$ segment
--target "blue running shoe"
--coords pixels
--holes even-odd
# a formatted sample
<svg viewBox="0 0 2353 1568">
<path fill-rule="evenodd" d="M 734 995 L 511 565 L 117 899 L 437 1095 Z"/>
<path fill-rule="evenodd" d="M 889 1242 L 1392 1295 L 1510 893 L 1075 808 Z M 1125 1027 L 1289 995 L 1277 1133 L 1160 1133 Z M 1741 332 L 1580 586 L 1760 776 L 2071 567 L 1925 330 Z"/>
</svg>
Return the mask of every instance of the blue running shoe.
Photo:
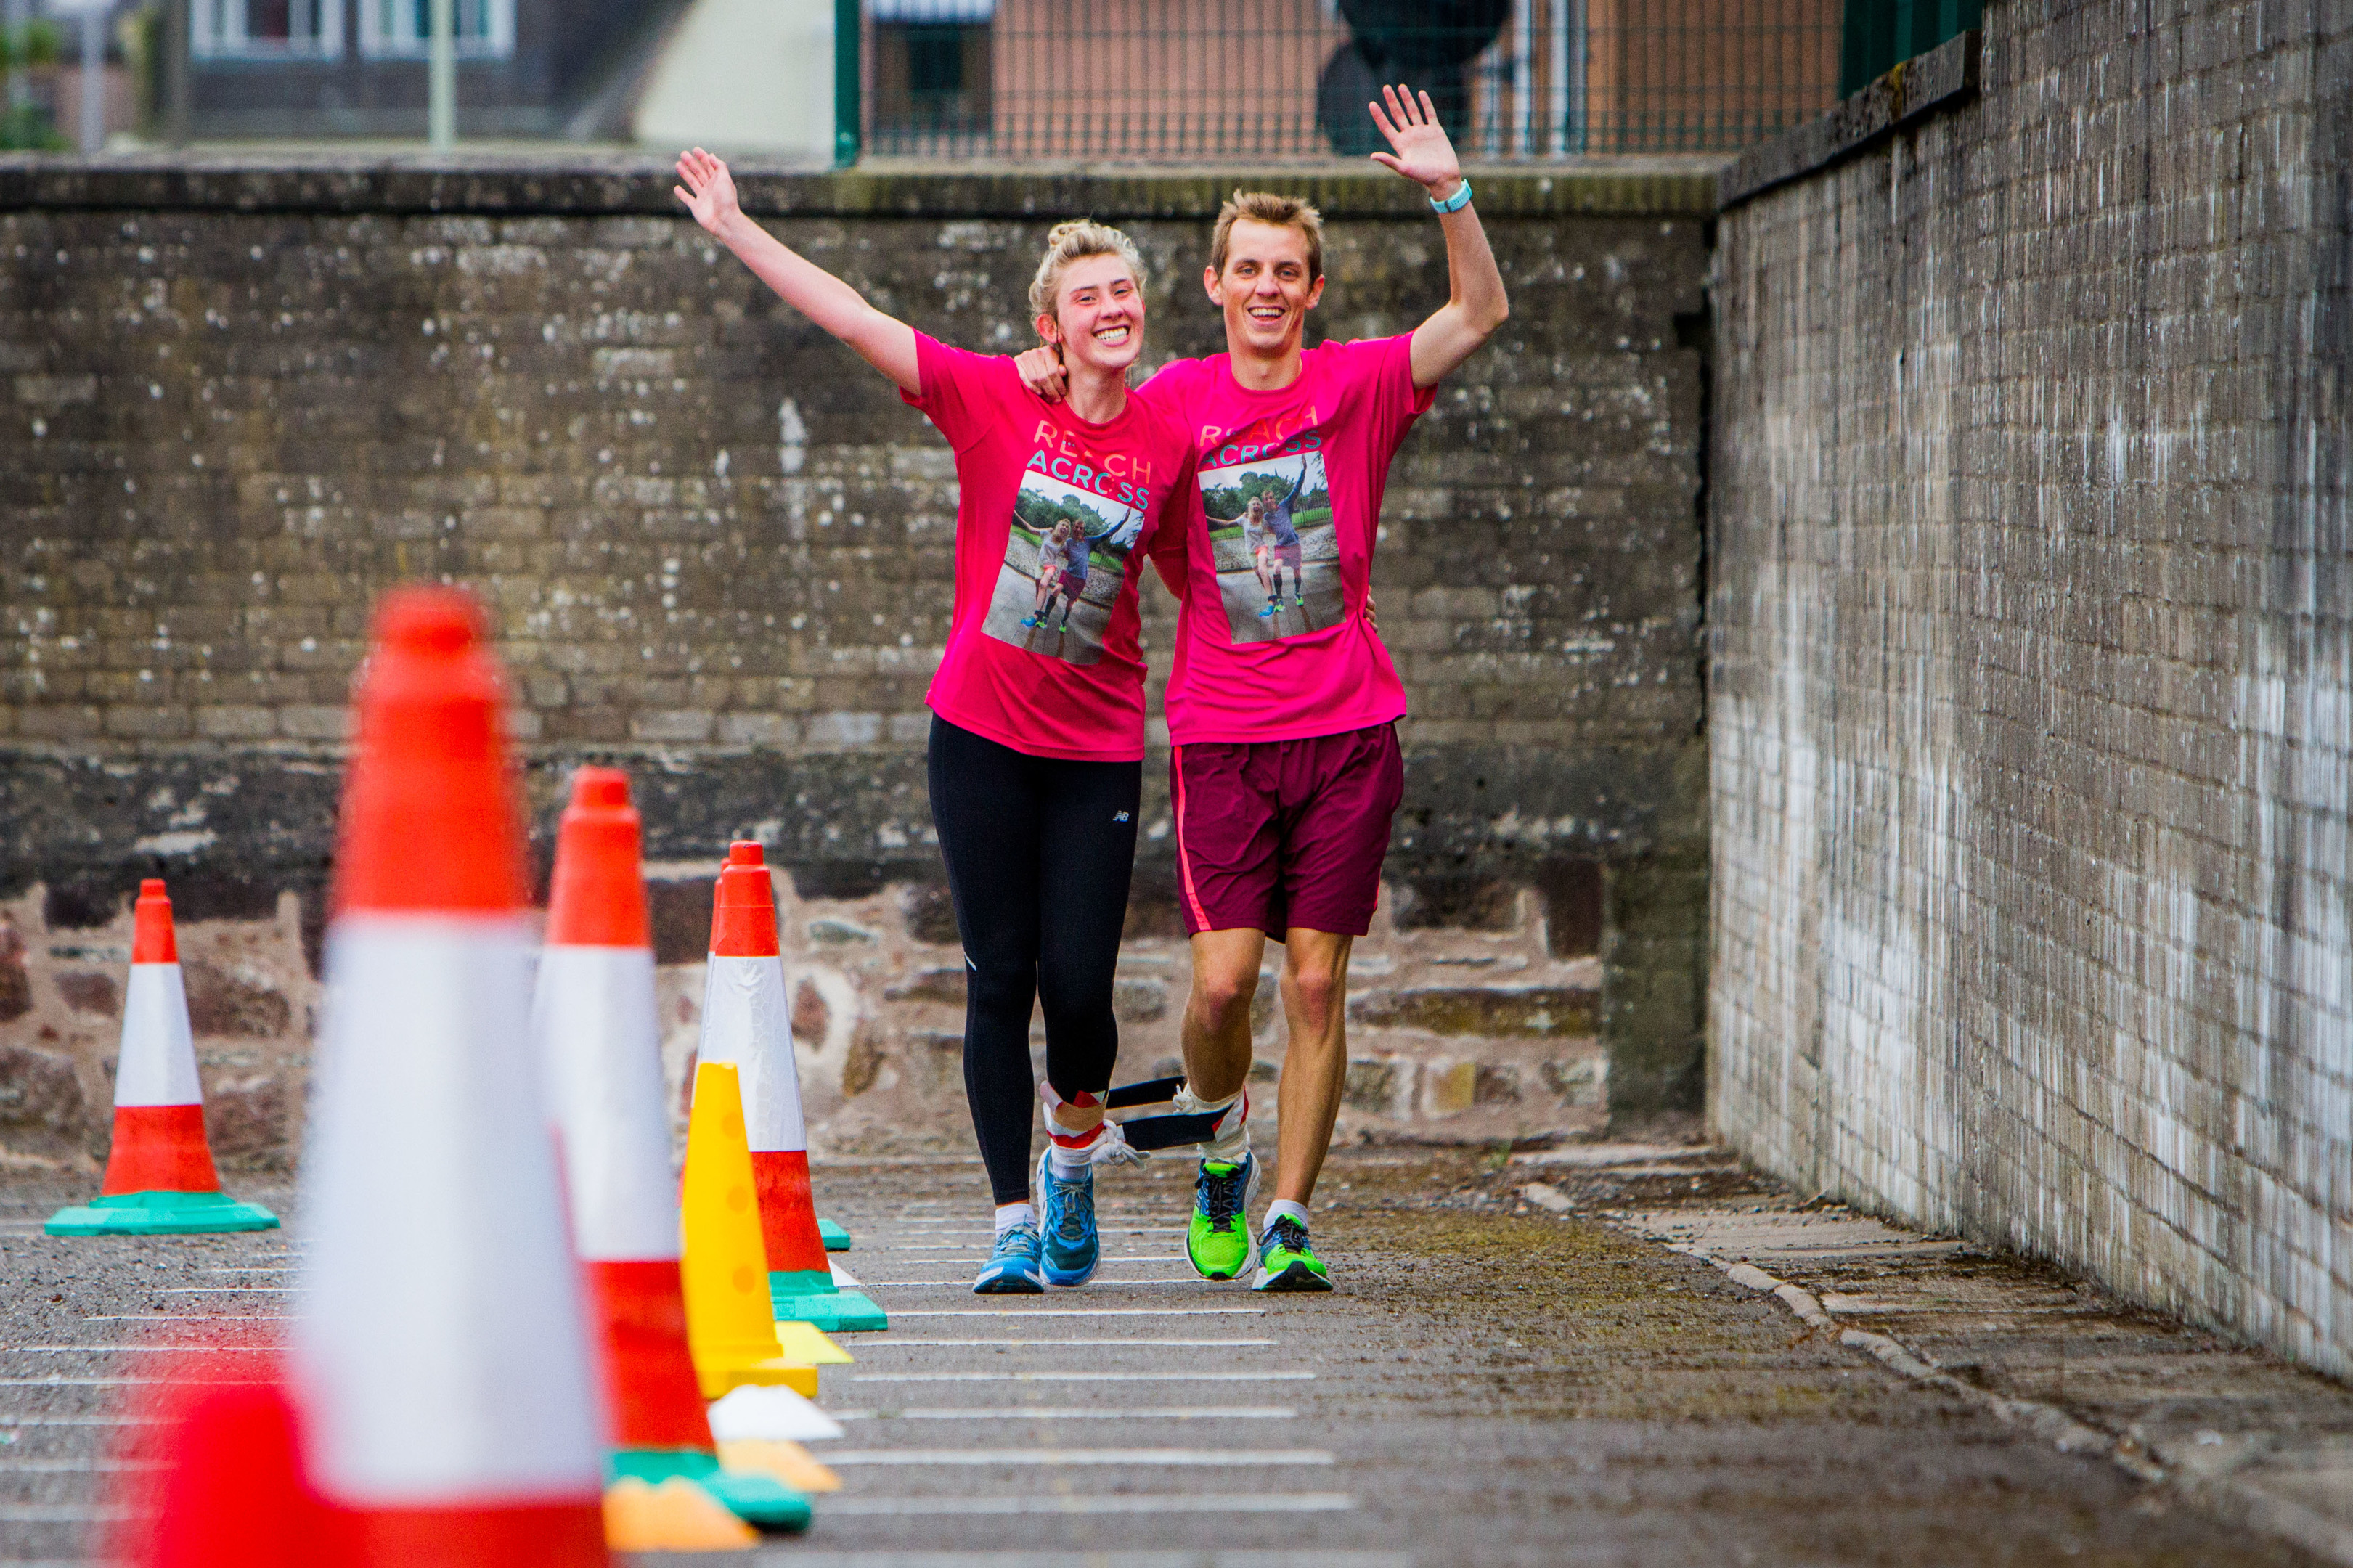
<svg viewBox="0 0 2353 1568">
<path fill-rule="evenodd" d="M 1017 1225 L 997 1237 L 991 1257 L 984 1266 L 974 1286 L 975 1294 L 1043 1293 L 1045 1279 L 1040 1264 L 1040 1243 L 1038 1230 L 1029 1224 Z"/>
<path fill-rule="evenodd" d="M 1280 609 L 1280 601 L 1270 601 L 1268 605 L 1258 613 L 1259 618 L 1269 618 L 1276 615 Z"/>
<path fill-rule="evenodd" d="M 1062 1287 L 1078 1287 L 1089 1281 L 1100 1260 L 1100 1241 L 1092 1201 L 1092 1169 L 1076 1178 L 1062 1178 L 1052 1172 L 1050 1149 L 1041 1154 L 1036 1184 L 1043 1198 L 1042 1243 L 1043 1277 L 1048 1283 Z"/>
</svg>

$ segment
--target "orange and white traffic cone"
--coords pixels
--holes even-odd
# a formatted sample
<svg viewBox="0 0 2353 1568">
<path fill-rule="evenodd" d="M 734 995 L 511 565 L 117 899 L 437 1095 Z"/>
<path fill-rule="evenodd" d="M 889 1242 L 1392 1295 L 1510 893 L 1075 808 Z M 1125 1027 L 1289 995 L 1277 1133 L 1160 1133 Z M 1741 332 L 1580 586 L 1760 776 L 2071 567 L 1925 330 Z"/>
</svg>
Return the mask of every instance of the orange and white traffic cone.
<svg viewBox="0 0 2353 1568">
<path fill-rule="evenodd" d="M 811 1516 L 808 1500 L 769 1476 L 723 1470 L 690 1354 L 680 1263 L 680 1213 L 671 1173 L 654 996 L 654 960 L 640 861 L 641 825 L 623 772 L 586 766 L 574 774 L 572 799 L 561 820 L 533 1008 L 533 1026 L 558 1133 L 576 1248 L 586 1268 L 614 1426 L 607 1476 L 658 1488 L 673 1479 L 692 1482 L 749 1522 L 779 1529 L 804 1529 Z M 667 1519 L 648 1518 L 632 1530 L 640 1551 L 670 1538 Z M 643 1514 L 650 1500 L 631 1495 L 626 1506 Z M 679 1536 L 681 1550 L 701 1541 Z"/>
<path fill-rule="evenodd" d="M 328 1507 L 330 1541 L 316 1561 L 353 1568 L 579 1568 L 607 1563 L 603 1508 L 603 1412 L 550 1127 L 530 1043 L 530 947 L 522 819 L 501 718 L 505 696 L 471 597 L 450 588 L 406 588 L 385 595 L 357 695 L 357 747 L 346 779 L 325 963 L 327 991 L 302 1185 L 305 1255 L 287 1367 L 308 1481 Z"/>
<path fill-rule="evenodd" d="M 806 1138 L 770 875 L 759 843 L 733 842 L 717 882 L 698 1060 L 738 1066 L 776 1318 L 835 1331 L 886 1329 L 888 1317 L 868 1297 L 836 1285 L 814 1212 Z"/>
<path fill-rule="evenodd" d="M 206 1138 L 198 1075 L 171 909 L 164 880 L 142 879 L 135 909 L 134 942 L 118 1062 L 112 1142 L 100 1195 L 90 1205 L 60 1210 L 44 1227 L 54 1236 L 155 1235 L 259 1230 L 277 1227 L 280 1219 L 265 1207 L 231 1199 L 222 1191 Z"/>
</svg>

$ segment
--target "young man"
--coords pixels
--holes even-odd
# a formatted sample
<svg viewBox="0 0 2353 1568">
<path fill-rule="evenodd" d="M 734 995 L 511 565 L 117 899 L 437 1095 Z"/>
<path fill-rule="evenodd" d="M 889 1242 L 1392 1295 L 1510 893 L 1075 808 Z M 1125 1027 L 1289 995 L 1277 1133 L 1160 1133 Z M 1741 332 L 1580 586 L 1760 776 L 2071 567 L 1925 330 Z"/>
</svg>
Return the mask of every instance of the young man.
<svg viewBox="0 0 2353 1568">
<path fill-rule="evenodd" d="M 1408 336 L 1303 347 L 1306 321 L 1324 295 L 1320 217 L 1306 203 L 1271 194 L 1238 194 L 1219 213 L 1204 286 L 1223 311 L 1228 353 L 1166 365 L 1137 395 L 1179 412 L 1196 444 L 1200 489 L 1232 488 L 1251 473 L 1298 479 L 1317 460 L 1329 494 L 1330 516 L 1293 533 L 1336 532 L 1336 567 L 1341 613 L 1336 625 L 1300 628 L 1262 616 L 1250 563 L 1221 564 L 1198 491 L 1182 542 L 1184 581 L 1162 565 L 1184 602 L 1167 700 L 1179 892 L 1191 936 L 1194 980 L 1182 1026 L 1187 1083 L 1176 1109 L 1219 1116 L 1199 1167 L 1187 1252 L 1199 1274 L 1231 1279 L 1256 1262 L 1254 1289 L 1328 1290 L 1328 1271 L 1310 1246 L 1308 1205 L 1329 1144 L 1347 1068 L 1343 1015 L 1351 944 L 1367 931 L 1403 775 L 1395 723 L 1408 710 L 1404 690 L 1370 615 L 1369 569 L 1389 461 L 1440 382 L 1481 346 L 1508 315 L 1504 287 L 1450 142 L 1427 96 L 1387 88 L 1371 112 L 1392 150 L 1372 157 L 1426 189 L 1445 237 L 1449 301 Z M 1280 1087 L 1276 1194 L 1256 1238 L 1247 1213 L 1261 1173 L 1246 1130 L 1251 1005 L 1268 937 L 1287 950 L 1280 984 L 1289 1040 Z M 1023 357 L 1032 385 L 1047 384 L 1049 354 Z M 1296 597 L 1305 598 L 1301 567 L 1284 544 Z M 1247 578 L 1229 595 L 1220 576 Z"/>
</svg>

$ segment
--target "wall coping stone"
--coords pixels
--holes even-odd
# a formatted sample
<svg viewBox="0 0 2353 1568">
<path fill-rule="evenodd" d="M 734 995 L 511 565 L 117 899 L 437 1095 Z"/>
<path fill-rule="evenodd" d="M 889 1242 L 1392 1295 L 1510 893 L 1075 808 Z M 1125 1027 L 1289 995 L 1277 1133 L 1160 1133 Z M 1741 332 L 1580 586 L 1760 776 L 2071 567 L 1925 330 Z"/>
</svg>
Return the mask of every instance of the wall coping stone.
<svg viewBox="0 0 2353 1568">
<path fill-rule="evenodd" d="M 1889 71 L 1819 117 L 1749 151 L 1725 166 L 1718 176 L 1718 209 L 1727 210 L 1749 198 L 1832 164 L 1943 107 L 1975 98 L 1979 89 L 1982 33 L 1973 28 Z"/>
<path fill-rule="evenodd" d="M 29 154 L 0 155 L 0 211 L 52 210 L 220 211 L 252 214 L 417 215 L 505 216 L 665 216 L 685 221 L 670 160 L 644 153 L 593 153 L 566 149 L 542 153 L 375 154 L 221 153 L 144 153 L 89 157 Z M 1210 218 L 1236 184 L 1269 184 L 1308 196 L 1330 217 L 1403 217 L 1427 212 L 1421 198 L 1393 175 L 1350 164 L 1245 166 L 1209 172 L 1105 172 L 1063 166 L 979 174 L 956 164 L 803 173 L 748 160 L 734 165 L 745 210 L 756 216 L 1029 217 L 1084 212 L 1104 218 Z M 1494 216 L 1711 216 L 1717 177 L 1713 161 L 1647 160 L 1535 171 L 1520 167 L 1472 167 L 1482 211 Z"/>
</svg>

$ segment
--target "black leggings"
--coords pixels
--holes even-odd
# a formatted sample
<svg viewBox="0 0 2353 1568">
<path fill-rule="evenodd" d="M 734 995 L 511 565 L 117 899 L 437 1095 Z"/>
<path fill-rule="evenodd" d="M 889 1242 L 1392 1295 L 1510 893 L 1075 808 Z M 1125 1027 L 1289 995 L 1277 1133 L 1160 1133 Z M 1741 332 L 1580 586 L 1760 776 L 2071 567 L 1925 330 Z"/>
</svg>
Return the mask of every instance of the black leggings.
<svg viewBox="0 0 2353 1568">
<path fill-rule="evenodd" d="M 1108 1089 L 1117 1049 L 1113 986 L 1134 861 L 1141 778 L 1141 762 L 1091 762 L 1033 757 L 934 717 L 927 760 L 930 799 L 967 964 L 965 1075 L 975 1130 L 997 1204 L 1028 1201 L 1035 1089 L 1028 1040 L 1034 1000 L 1042 1003 L 1047 1038 L 1047 1078 L 1060 1097 Z"/>
</svg>

